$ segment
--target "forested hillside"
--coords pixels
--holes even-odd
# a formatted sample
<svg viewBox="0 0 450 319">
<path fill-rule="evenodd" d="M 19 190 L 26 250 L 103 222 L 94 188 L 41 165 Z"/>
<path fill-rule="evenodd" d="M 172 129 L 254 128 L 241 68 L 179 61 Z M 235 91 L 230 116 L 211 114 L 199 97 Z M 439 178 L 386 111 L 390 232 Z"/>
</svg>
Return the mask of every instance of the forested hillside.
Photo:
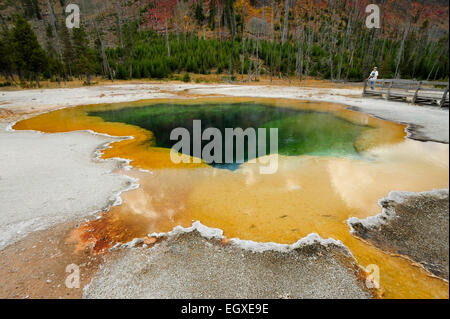
<svg viewBox="0 0 450 319">
<path fill-rule="evenodd" d="M 377 64 L 382 78 L 448 79 L 449 61 L 448 16 L 448 1 L 368 0 L 158 0 L 149 1 L 129 0 L 104 1 L 96 0 L 69 1 L 80 5 L 82 28 L 69 30 L 66 26 L 64 9 L 69 0 L 0 0 L 0 71 L 8 83 L 23 84 L 33 81 L 39 85 L 39 79 L 51 79 L 55 81 L 68 81 L 76 77 L 84 78 L 89 85 L 93 76 L 101 76 L 110 79 L 170 78 L 177 74 L 193 73 L 208 74 L 226 74 L 230 80 L 256 81 L 262 74 L 279 78 L 296 76 L 300 82 L 307 76 L 336 80 L 363 80 L 373 66 Z M 381 29 L 366 28 L 366 5 L 376 2 L 381 8 Z M 190 80 L 186 74 L 183 79 Z"/>
</svg>

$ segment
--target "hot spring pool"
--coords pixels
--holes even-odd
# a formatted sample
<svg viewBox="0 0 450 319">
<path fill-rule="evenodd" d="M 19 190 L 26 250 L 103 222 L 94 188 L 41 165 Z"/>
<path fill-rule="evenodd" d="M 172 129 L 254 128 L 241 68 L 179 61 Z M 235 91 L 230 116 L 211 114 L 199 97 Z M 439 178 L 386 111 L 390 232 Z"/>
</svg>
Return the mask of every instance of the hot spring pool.
<svg viewBox="0 0 450 319">
<path fill-rule="evenodd" d="M 449 146 L 437 143 L 426 143 L 405 139 L 405 126 L 345 109 L 342 105 L 273 99 L 219 98 L 186 100 L 158 100 L 108 105 L 95 105 L 64 109 L 45 114 L 17 123 L 14 130 L 36 130 L 50 133 L 88 130 L 113 136 L 128 137 L 112 144 L 103 150 L 102 158 L 129 158 L 134 169 L 119 172 L 139 179 L 140 188 L 122 195 L 123 204 L 112 208 L 102 219 L 86 224 L 86 239 L 94 239 L 99 247 L 107 247 L 155 232 L 166 232 L 178 225 L 189 227 L 193 221 L 200 221 L 207 226 L 222 229 L 226 237 L 265 242 L 292 243 L 311 233 L 339 240 L 350 249 L 361 266 L 377 265 L 382 273 L 381 284 L 387 298 L 407 297 L 422 298 L 448 297 L 448 284 L 430 276 L 422 269 L 414 266 L 407 260 L 390 255 L 352 236 L 346 221 L 351 217 L 364 218 L 381 213 L 378 201 L 394 190 L 416 192 L 448 187 Z M 247 162 L 224 165 L 215 163 L 175 164 L 170 159 L 171 140 L 170 133 L 174 128 L 184 127 L 191 131 L 195 119 L 202 121 L 203 128 L 216 127 L 222 132 L 225 128 L 279 128 L 278 171 L 271 175 L 259 175 L 258 165 Z"/>
<path fill-rule="evenodd" d="M 133 125 L 152 132 L 153 136 L 146 142 L 150 147 L 172 148 L 175 143 L 170 137 L 172 131 L 177 128 L 186 128 L 190 133 L 190 137 L 194 136 L 193 127 L 193 120 L 201 121 L 202 129 L 215 128 L 219 129 L 224 139 L 226 135 L 225 130 L 229 128 L 255 129 L 257 137 L 258 128 L 270 129 L 274 128 L 278 129 L 278 154 L 288 156 L 312 155 L 323 156 L 358 156 L 356 141 L 360 136 L 373 128 L 367 125 L 360 125 L 339 117 L 332 113 L 288 108 L 278 108 L 269 104 L 247 102 L 245 103 L 214 103 L 187 105 L 168 103 L 111 110 L 88 112 L 88 116 L 97 116 L 108 122 L 115 122 Z M 214 167 L 236 170 L 239 166 L 234 155 L 234 162 L 225 164 L 225 141 L 222 141 L 223 151 L 223 158 L 220 163 L 214 162 L 210 164 Z M 248 147 L 245 147 L 245 161 L 252 160 L 247 151 Z M 271 154 L 267 135 L 267 143 L 265 154 Z M 186 155 L 193 156 L 193 145 Z M 202 149 L 210 141 L 202 141 Z M 258 150 L 260 145 L 256 144 Z"/>
</svg>

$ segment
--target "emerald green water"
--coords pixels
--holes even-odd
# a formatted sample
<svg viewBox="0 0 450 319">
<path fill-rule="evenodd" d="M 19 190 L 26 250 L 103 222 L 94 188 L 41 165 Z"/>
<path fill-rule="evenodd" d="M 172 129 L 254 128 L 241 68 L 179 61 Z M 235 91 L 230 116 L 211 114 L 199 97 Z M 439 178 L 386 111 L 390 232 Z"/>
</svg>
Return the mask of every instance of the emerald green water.
<svg viewBox="0 0 450 319">
<path fill-rule="evenodd" d="M 222 103 L 216 104 L 182 105 L 178 104 L 159 104 L 140 107 L 126 107 L 121 109 L 89 113 L 90 116 L 97 116 L 108 122 L 119 122 L 137 126 L 153 132 L 154 139 L 148 141 L 148 147 L 156 146 L 166 148 L 172 148 L 177 141 L 170 141 L 170 134 L 174 128 L 186 128 L 193 135 L 193 120 L 202 120 L 202 131 L 209 127 L 218 128 L 222 133 L 222 137 L 225 138 L 225 128 L 254 128 L 257 132 L 257 128 L 278 128 L 278 154 L 289 156 L 309 155 L 324 156 L 359 156 L 354 144 L 359 135 L 371 127 L 357 125 L 330 113 L 298 110 L 255 103 Z M 234 170 L 240 165 L 236 163 L 232 164 L 211 163 L 212 166 Z M 269 130 L 267 130 L 267 153 L 270 153 L 269 144 Z M 203 141 L 202 146 L 206 145 L 210 141 Z M 250 160 L 246 153 L 245 160 Z"/>
</svg>

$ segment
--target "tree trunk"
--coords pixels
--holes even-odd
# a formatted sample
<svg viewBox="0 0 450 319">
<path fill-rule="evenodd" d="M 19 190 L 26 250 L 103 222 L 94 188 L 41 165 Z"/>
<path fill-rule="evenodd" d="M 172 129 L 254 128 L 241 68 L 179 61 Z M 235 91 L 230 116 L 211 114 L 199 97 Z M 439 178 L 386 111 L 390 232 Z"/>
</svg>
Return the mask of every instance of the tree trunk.
<svg viewBox="0 0 450 319">
<path fill-rule="evenodd" d="M 284 44 L 288 37 L 289 29 L 289 20 L 290 0 L 285 0 L 285 8 L 284 23 L 282 36 L 281 43 Z"/>
<path fill-rule="evenodd" d="M 273 1 L 272 1 L 271 20 L 271 32 L 272 30 L 271 37 L 270 56 L 270 80 L 271 84 L 273 80 L 274 68 L 273 70 L 274 54 L 274 38 L 275 34 L 274 23 L 274 17 L 275 5 Z"/>
<path fill-rule="evenodd" d="M 56 41 L 54 42 L 56 43 L 55 48 L 59 60 L 62 61 L 62 56 L 60 46 L 59 38 L 56 26 L 56 18 L 54 14 L 53 8 L 49 0 L 47 1 L 49 10 L 50 18 L 50 24 L 52 28 L 52 31 L 54 35 Z"/>
<path fill-rule="evenodd" d="M 166 18 L 165 28 L 166 38 L 167 51 L 167 55 L 170 59 L 170 44 L 169 40 L 168 23 Z"/>
<path fill-rule="evenodd" d="M 122 47 L 122 50 L 124 46 L 123 43 L 123 39 L 122 22 L 122 17 L 120 4 L 119 2 L 116 6 L 117 16 L 117 20 L 119 35 L 119 43 L 121 49 Z"/>
<path fill-rule="evenodd" d="M 354 54 L 354 46 L 352 42 L 352 45 L 350 47 L 351 55 L 349 63 L 349 68 L 348 66 L 347 72 L 345 78 L 346 81 L 348 81 L 349 77 L 350 70 L 351 70 L 353 66 Z"/>
<path fill-rule="evenodd" d="M 400 74 L 399 73 L 399 69 L 400 63 L 402 59 L 405 42 L 409 31 L 409 24 L 405 29 L 404 35 L 402 40 L 401 44 L 397 57 L 396 65 L 395 78 L 399 78 Z"/>
<path fill-rule="evenodd" d="M 255 59 L 256 57 L 256 73 L 255 80 L 258 80 L 259 78 L 260 69 L 259 56 L 259 29 L 257 32 L 256 50 L 256 54 Z"/>
<path fill-rule="evenodd" d="M 296 72 L 300 83 L 301 85 L 303 73 L 303 48 L 304 32 L 303 28 L 301 29 L 300 30 L 301 35 L 297 35 L 297 41 L 298 49 L 296 57 Z"/>
<path fill-rule="evenodd" d="M 230 71 L 231 81 L 235 80 L 234 79 L 234 61 L 235 41 L 236 27 L 236 23 L 234 11 L 234 1 L 232 0 L 227 0 L 226 5 L 227 14 L 229 27 L 231 35 L 231 46 L 230 67 Z"/>
<path fill-rule="evenodd" d="M 94 28 L 97 34 L 98 39 L 100 43 L 101 52 L 104 71 L 106 75 L 107 78 L 108 74 L 113 83 L 114 81 L 114 79 L 111 68 L 110 68 L 109 64 L 105 50 L 105 48 L 100 34 L 95 23 L 93 23 Z"/>
<path fill-rule="evenodd" d="M 219 1 L 217 1 L 218 23 L 218 34 L 219 42 L 223 41 L 222 40 L 221 28 L 222 16 L 223 15 L 222 8 L 219 3 Z"/>
<path fill-rule="evenodd" d="M 245 41 L 246 43 L 245 34 L 245 24 L 243 24 L 242 31 L 242 61 L 241 78 L 242 82 L 244 79 L 245 60 Z"/>
<path fill-rule="evenodd" d="M 38 87 L 39 88 L 41 87 L 39 78 L 39 74 L 37 71 L 35 74 L 35 80 Z"/>
</svg>

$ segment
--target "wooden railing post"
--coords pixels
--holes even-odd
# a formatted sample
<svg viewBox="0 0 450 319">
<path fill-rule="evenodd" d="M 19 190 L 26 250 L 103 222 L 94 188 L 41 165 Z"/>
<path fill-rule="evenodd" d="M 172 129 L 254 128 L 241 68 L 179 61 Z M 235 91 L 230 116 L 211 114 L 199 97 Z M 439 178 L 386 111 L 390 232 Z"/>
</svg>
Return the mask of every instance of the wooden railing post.
<svg viewBox="0 0 450 319">
<path fill-rule="evenodd" d="M 415 104 L 418 96 L 418 94 L 420 90 L 422 85 L 422 81 L 420 81 L 416 90 L 413 98 L 412 103 Z"/>
<path fill-rule="evenodd" d="M 447 84 L 447 86 L 445 90 L 439 106 L 442 108 L 444 106 L 445 102 L 449 89 L 449 84 Z"/>
<path fill-rule="evenodd" d="M 391 80 L 388 91 L 387 96 L 386 94 L 386 99 L 388 100 L 390 99 L 390 95 L 394 80 Z"/>
</svg>

